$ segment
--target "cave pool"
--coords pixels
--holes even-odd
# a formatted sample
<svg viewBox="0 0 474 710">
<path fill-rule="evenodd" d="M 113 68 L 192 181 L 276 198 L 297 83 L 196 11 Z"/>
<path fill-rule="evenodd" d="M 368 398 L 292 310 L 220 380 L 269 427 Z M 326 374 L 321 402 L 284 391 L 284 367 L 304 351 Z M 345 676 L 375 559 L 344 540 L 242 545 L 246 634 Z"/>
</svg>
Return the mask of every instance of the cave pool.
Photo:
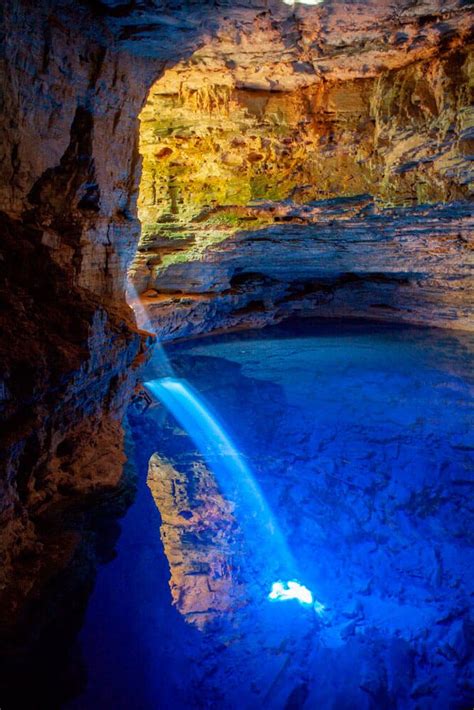
<svg viewBox="0 0 474 710">
<path fill-rule="evenodd" d="M 190 386 L 230 437 L 275 520 L 278 533 L 260 519 L 251 495 L 237 485 L 222 486 L 212 467 L 219 468 L 219 453 L 200 450 L 195 441 L 164 405 L 137 398 L 128 411 L 129 458 L 138 480 L 135 501 L 122 519 L 115 559 L 100 567 L 79 639 L 87 687 L 67 707 L 151 710 L 157 708 L 248 708 L 357 710 L 386 708 L 443 710 L 467 707 L 473 692 L 472 601 L 474 589 L 473 518 L 474 509 L 472 375 L 474 337 L 468 333 L 367 322 L 295 319 L 265 329 L 204 337 L 165 346 L 173 376 Z M 276 604 L 267 598 L 274 583 L 295 578 L 311 592 L 320 607 L 291 600 Z M 160 363 L 151 361 L 143 377 L 149 379 Z M 290 552 L 291 561 L 280 551 L 281 539 Z"/>
</svg>

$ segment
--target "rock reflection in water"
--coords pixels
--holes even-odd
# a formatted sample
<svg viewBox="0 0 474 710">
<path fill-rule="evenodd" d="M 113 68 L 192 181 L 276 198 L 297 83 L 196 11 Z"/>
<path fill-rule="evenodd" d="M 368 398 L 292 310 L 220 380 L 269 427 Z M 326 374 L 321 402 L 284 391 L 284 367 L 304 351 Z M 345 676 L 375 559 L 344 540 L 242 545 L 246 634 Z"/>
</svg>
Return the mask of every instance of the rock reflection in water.
<svg viewBox="0 0 474 710">
<path fill-rule="evenodd" d="M 241 546 L 240 534 L 233 512 L 233 505 L 224 499 L 217 486 L 212 474 L 203 463 L 194 460 L 185 470 L 155 453 L 150 459 L 147 482 L 162 519 L 160 532 L 171 574 L 170 587 L 174 604 L 187 621 L 201 628 L 217 617 L 245 603 L 245 595 L 235 558 Z"/>
</svg>

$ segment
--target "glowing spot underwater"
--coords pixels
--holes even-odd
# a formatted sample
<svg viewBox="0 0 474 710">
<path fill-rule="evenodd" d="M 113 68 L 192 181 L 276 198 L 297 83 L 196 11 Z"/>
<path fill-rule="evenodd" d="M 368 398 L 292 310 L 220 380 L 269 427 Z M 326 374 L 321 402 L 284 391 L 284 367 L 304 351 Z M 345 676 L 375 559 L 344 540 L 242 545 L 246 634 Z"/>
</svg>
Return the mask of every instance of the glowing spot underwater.
<svg viewBox="0 0 474 710">
<path fill-rule="evenodd" d="M 268 599 L 271 601 L 283 601 L 296 600 L 301 604 L 305 606 L 314 606 L 314 611 L 321 616 L 325 608 L 320 602 L 314 600 L 312 592 L 305 586 L 300 583 L 296 580 L 291 580 L 285 583 L 280 580 L 273 583 L 270 593 L 268 595 Z"/>
</svg>

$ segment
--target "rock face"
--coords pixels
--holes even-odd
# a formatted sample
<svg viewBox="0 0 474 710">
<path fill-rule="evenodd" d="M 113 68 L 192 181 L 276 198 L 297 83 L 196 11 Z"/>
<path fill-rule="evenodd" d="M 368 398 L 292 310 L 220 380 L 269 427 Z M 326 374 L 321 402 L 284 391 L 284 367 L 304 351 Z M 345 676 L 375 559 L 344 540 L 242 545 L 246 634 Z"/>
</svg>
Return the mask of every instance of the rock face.
<svg viewBox="0 0 474 710">
<path fill-rule="evenodd" d="M 170 588 L 174 604 L 187 621 L 202 629 L 215 618 L 242 605 L 244 599 L 242 590 L 239 584 L 238 571 L 231 565 L 238 546 L 237 524 L 232 513 L 231 505 L 222 495 L 211 472 L 199 461 L 192 461 L 190 467 L 180 471 L 167 461 L 154 454 L 149 461 L 148 484 L 161 516 L 162 522 L 160 533 L 171 570 Z"/>
<path fill-rule="evenodd" d="M 455 45 L 434 59 L 416 61 L 399 69 L 380 70 L 376 76 L 316 81 L 296 89 L 264 90 L 240 86 L 229 68 L 218 75 L 186 64 L 165 74 L 153 88 L 141 116 L 141 152 L 144 157 L 139 214 L 146 234 L 171 216 L 178 224 L 188 222 L 209 205 L 245 205 L 255 199 L 294 199 L 299 202 L 332 197 L 369 193 L 385 204 L 410 204 L 452 200 L 472 194 L 473 187 L 469 159 L 473 137 L 470 82 L 472 53 Z"/>
<path fill-rule="evenodd" d="M 237 231 L 224 225 L 213 232 L 221 240 L 209 243 L 209 227 L 196 225 L 192 234 L 171 254 L 169 243 L 151 236 L 143 239 L 136 262 L 152 264 L 141 301 L 153 326 L 163 339 L 192 335 L 219 327 L 258 326 L 281 319 L 293 313 L 343 317 L 367 317 L 465 329 L 472 328 L 472 291 L 470 246 L 472 238 L 472 211 L 469 203 L 377 210 L 369 197 L 313 203 L 306 205 L 270 203 L 245 211 L 247 223 L 262 222 L 257 231 L 248 228 Z"/>
<path fill-rule="evenodd" d="M 267 12 L 261 15 L 255 31 L 265 49 L 257 65 L 251 50 L 234 48 L 218 32 L 217 41 L 165 73 L 151 91 L 141 115 L 140 151 L 144 158 L 139 207 L 143 236 L 130 274 L 153 327 L 164 339 L 224 328 L 264 324 L 298 311 L 326 316 L 367 316 L 466 329 L 472 327 L 469 257 L 472 231 L 468 201 L 473 190 L 471 160 L 473 133 L 472 92 L 472 49 L 461 40 L 470 37 L 464 10 L 451 8 L 443 25 L 437 18 L 404 10 L 398 15 L 385 15 L 383 47 L 375 29 L 361 28 L 357 13 L 352 24 L 339 15 L 340 6 L 327 5 L 314 13 L 301 9 L 295 21 L 304 38 L 304 53 L 287 25 L 276 20 L 269 29 Z M 265 45 L 277 27 L 274 43 L 284 36 L 290 48 L 279 63 L 270 64 L 276 50 Z M 339 205 L 320 200 L 360 196 L 360 200 Z M 349 70 L 347 54 L 355 61 Z"/>
<path fill-rule="evenodd" d="M 68 507 L 84 495 L 116 487 L 122 476 L 123 462 L 121 417 L 134 381 L 134 370 L 140 360 L 142 337 L 126 313 L 106 308 L 82 289 L 71 289 L 63 270 L 49 260 L 49 249 L 37 243 L 38 230 L 25 230 L 19 221 L 2 220 L 3 243 L 7 245 L 1 271 L 8 289 L 4 293 L 8 319 L 2 351 L 2 403 L 4 471 L 2 482 L 2 581 L 4 588 L 3 608 L 11 615 L 19 609 L 24 596 L 28 596 L 36 584 L 35 570 L 39 573 L 44 563 L 48 565 L 48 549 L 52 546 L 52 554 L 62 556 L 60 539 L 62 534 L 71 542 L 65 530 L 57 529 L 52 537 L 48 524 L 48 513 L 58 506 Z M 7 584 L 11 568 L 17 566 L 20 577 L 11 589 Z"/>
<path fill-rule="evenodd" d="M 67 532 L 67 523 L 52 530 L 47 518 L 52 510 L 69 507 L 87 494 L 116 487 L 122 475 L 123 461 L 121 419 L 133 385 L 143 341 L 123 297 L 124 272 L 137 231 L 133 217 L 138 165 L 133 121 L 145 90 L 143 82 L 132 92 L 134 66 L 125 71 L 125 57 L 116 54 L 107 61 L 103 34 L 105 26 L 84 7 L 62 6 L 47 2 L 36 4 L 13 2 L 3 6 L 2 88 L 4 104 L 2 130 L 3 169 L 0 189 L 2 334 L 1 353 L 1 408 L 4 463 L 1 480 L 1 564 L 2 622 L 14 623 L 25 599 L 36 595 L 37 590 L 73 552 L 78 537 Z M 115 161 L 106 161 L 107 135 L 115 141 Z"/>
<path fill-rule="evenodd" d="M 170 111 L 184 97 L 186 107 L 207 114 L 215 104 L 217 128 L 222 124 L 222 140 L 189 134 L 181 139 L 184 152 L 211 146 L 210 163 L 231 144 L 230 111 L 237 103 L 246 146 L 233 145 L 226 170 L 242 175 L 240 205 L 268 190 L 264 169 L 273 154 L 290 173 L 299 166 L 302 137 L 314 153 L 314 162 L 303 169 L 304 181 L 289 174 L 271 197 L 282 198 L 315 179 L 321 186 L 308 197 L 356 193 L 368 182 L 374 195 L 395 202 L 464 198 L 469 188 L 466 158 L 470 144 L 467 84 L 470 11 L 464 0 L 405 2 L 395 7 L 388 0 L 352 4 L 351 13 L 335 0 L 316 7 L 290 7 L 277 0 L 178 3 L 165 0 L 127 4 L 116 0 L 64 1 L 7 0 L 2 6 L 2 170 L 0 179 L 2 332 L 0 388 L 4 462 L 1 478 L 2 609 L 11 622 L 25 601 L 68 557 L 50 549 L 51 532 L 47 517 L 52 510 L 65 510 L 81 496 L 117 485 L 123 466 L 121 418 L 134 384 L 133 368 L 143 356 L 143 335 L 137 329 L 124 297 L 125 272 L 133 257 L 139 234 L 136 206 L 140 169 L 138 117 L 149 91 L 167 67 L 177 65 L 174 76 L 186 78 L 181 91 L 174 87 L 167 104 Z M 143 201 L 153 223 L 164 210 L 174 212 L 173 184 L 163 198 L 149 192 L 173 174 L 171 148 L 160 135 L 157 162 L 167 168 L 151 180 L 151 165 L 146 162 Z M 205 74 L 210 88 L 196 92 L 191 78 Z M 453 264 L 457 248 L 449 228 L 444 238 Z M 196 201 L 200 208 L 218 188 L 209 186 Z M 258 309 L 245 297 L 239 306 L 255 314 Z M 232 245 L 247 245 L 240 237 L 222 250 L 224 262 Z M 269 119 L 275 126 L 266 145 L 264 133 Z M 228 87 L 221 88 L 215 77 L 223 71 Z M 203 261 L 214 270 L 212 249 Z M 343 186 L 345 174 L 350 175 L 356 187 Z M 156 285 L 139 274 L 140 287 Z M 324 167 L 326 159 L 335 177 L 327 177 Z M 194 189 L 195 180 L 184 179 L 186 189 Z M 262 245 L 263 230 L 250 248 Z M 204 328 L 232 324 L 224 319 Z M 243 266 L 244 281 L 250 270 L 250 261 Z M 243 152 L 245 172 L 237 159 Z M 456 280 L 463 276 L 456 261 Z M 454 320 L 466 317 L 455 310 Z"/>
</svg>

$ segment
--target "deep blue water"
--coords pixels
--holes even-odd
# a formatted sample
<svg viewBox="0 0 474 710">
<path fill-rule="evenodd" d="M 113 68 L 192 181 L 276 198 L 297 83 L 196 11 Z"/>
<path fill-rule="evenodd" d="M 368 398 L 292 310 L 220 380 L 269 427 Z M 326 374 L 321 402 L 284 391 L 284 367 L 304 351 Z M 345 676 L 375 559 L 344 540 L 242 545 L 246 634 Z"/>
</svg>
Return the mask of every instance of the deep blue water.
<svg viewBox="0 0 474 710">
<path fill-rule="evenodd" d="M 472 601 L 474 592 L 473 517 L 474 452 L 472 390 L 474 338 L 466 334 L 369 323 L 316 322 L 294 321 L 266 329 L 198 339 L 169 346 L 166 351 L 174 378 L 189 385 L 230 437 L 275 517 L 281 538 L 258 525 L 257 507 L 249 489 L 225 488 L 214 452 L 214 463 L 162 405 L 132 405 L 129 414 L 130 457 L 139 478 L 137 497 L 124 519 L 115 559 L 100 569 L 80 639 L 89 685 L 70 708 L 316 708 L 337 710 L 367 708 L 468 708 L 474 702 Z M 215 565 L 227 561 L 237 587 L 222 587 L 230 603 L 225 611 L 196 618 L 173 606 L 169 584 L 170 568 L 160 537 L 161 516 L 146 482 L 149 457 L 155 453 L 176 470 L 203 512 L 204 529 L 182 536 L 184 557 L 174 571 L 197 559 L 204 556 L 215 566 L 207 587 L 216 585 Z M 273 581 L 296 576 L 325 608 L 321 615 L 295 601 L 279 603 L 266 599 Z M 213 510 L 214 485 L 223 495 L 221 528 Z M 206 468 L 210 473 L 204 494 L 193 476 Z M 161 365 L 159 352 L 143 378 L 149 380 Z M 176 520 L 192 518 L 193 510 L 181 510 L 177 495 Z M 198 578 L 184 575 L 182 600 Z M 278 544 L 283 538 L 291 554 L 290 567 Z"/>
</svg>

